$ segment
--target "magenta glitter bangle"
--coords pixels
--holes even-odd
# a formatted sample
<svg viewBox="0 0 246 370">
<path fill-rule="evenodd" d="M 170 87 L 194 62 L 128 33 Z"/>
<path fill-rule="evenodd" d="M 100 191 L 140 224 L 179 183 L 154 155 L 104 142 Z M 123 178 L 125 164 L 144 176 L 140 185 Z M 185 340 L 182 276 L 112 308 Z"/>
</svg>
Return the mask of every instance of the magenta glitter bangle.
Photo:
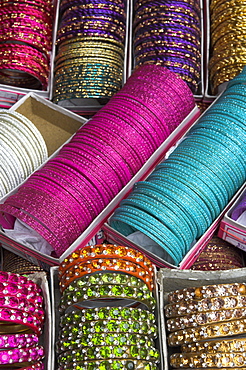
<svg viewBox="0 0 246 370">
<path fill-rule="evenodd" d="M 53 171 L 59 175 L 59 172 L 67 181 L 71 181 L 81 194 L 89 198 L 87 198 L 96 215 L 98 211 L 103 209 L 104 205 L 101 199 L 101 195 L 98 193 L 97 189 L 92 189 L 92 184 L 84 177 L 85 178 L 80 177 L 77 171 L 75 171 L 71 168 L 54 160 L 51 160 L 45 164 L 45 169 L 47 169 Z M 92 202 L 94 196 L 97 200 L 96 207 L 95 205 L 93 201 Z"/>
<path fill-rule="evenodd" d="M 104 158 L 115 168 L 118 175 L 122 182 L 122 186 L 126 186 L 125 185 L 131 178 L 132 177 L 131 170 L 124 159 L 114 150 L 112 148 L 109 144 L 110 143 L 105 143 L 105 146 L 98 146 L 98 145 L 94 147 L 88 143 L 86 142 L 83 144 L 84 150 L 93 150 L 98 155 L 102 158 Z M 109 135 L 113 136 L 112 137 L 113 142 L 114 141 L 116 137 L 115 136 L 114 131 L 108 127 L 108 122 L 105 124 L 106 128 L 103 127 L 103 126 L 105 122 L 98 122 L 98 119 L 96 122 L 98 124 L 104 128 L 105 136 L 106 134 L 108 139 Z M 72 139 L 71 142 L 77 141 Z M 94 126 L 95 121 L 95 119 L 93 125 Z"/>
<path fill-rule="evenodd" d="M 61 173 L 58 173 L 54 171 L 50 171 L 45 168 L 42 168 L 42 172 L 41 175 L 42 177 L 46 177 L 51 181 L 52 181 L 57 185 L 61 186 L 64 190 L 68 191 L 70 195 L 74 198 L 74 201 L 79 203 L 86 217 L 86 218 L 90 218 L 91 212 L 94 212 L 93 209 L 87 199 L 78 191 L 78 185 L 77 183 L 75 188 L 72 183 L 70 183 L 68 178 L 63 178 Z M 39 172 L 35 172 L 37 173 L 33 174 L 33 178 L 37 177 L 37 181 L 39 178 Z"/>
<path fill-rule="evenodd" d="M 143 162 L 140 157 L 140 156 L 134 160 L 132 154 L 132 148 L 124 144 L 123 145 L 115 140 L 115 141 L 111 143 L 111 148 L 112 148 L 117 151 L 118 154 L 123 158 L 130 168 L 132 173 L 133 174 L 137 172 L 141 166 L 142 166 Z M 83 135 L 82 140 L 86 141 L 92 145 L 99 145 L 103 148 L 106 144 L 103 138 L 95 137 L 95 135 L 96 134 L 92 135 L 86 134 L 88 135 Z M 108 122 L 108 121 L 105 117 L 105 121 Z"/>
<path fill-rule="evenodd" d="M 135 167 L 138 166 L 138 162 L 140 161 L 140 158 L 135 160 L 132 159 L 132 152 L 131 147 L 123 144 L 115 139 L 115 140 L 110 143 L 110 148 L 115 150 L 127 164 L 132 174 L 136 173 L 135 172 Z M 84 145 L 88 144 L 96 147 L 98 145 L 105 150 L 106 150 L 108 145 L 109 145 L 108 140 L 103 137 L 99 137 L 98 132 L 94 131 L 93 135 L 87 132 L 84 132 L 80 138 L 78 133 L 77 138 L 81 140 L 84 144 Z M 106 121 L 109 122 L 109 120 Z M 100 120 L 102 119 L 101 117 Z"/>
<path fill-rule="evenodd" d="M 17 364 L 24 362 L 31 362 L 38 361 L 44 358 L 44 349 L 41 345 L 36 347 L 28 348 L 21 348 L 15 349 L 17 348 L 6 350 L 1 350 L 0 353 L 0 365 Z"/>
<path fill-rule="evenodd" d="M 50 195 L 54 195 L 55 200 L 62 203 L 62 210 L 64 210 L 64 215 L 67 219 L 68 222 L 71 222 L 71 226 L 74 226 L 75 233 L 83 227 L 84 223 L 81 216 L 82 207 L 73 196 L 69 193 L 67 188 L 62 187 L 53 181 L 49 178 L 42 175 L 42 170 L 37 173 L 34 173 L 27 181 L 23 186 L 29 186 L 34 189 L 39 188 L 44 189 L 45 192 L 44 197 L 46 197 L 46 194 Z M 65 209 L 67 209 L 69 213 L 75 220 L 74 224 L 71 221 L 72 219 L 65 216 Z M 24 204 L 24 209 L 32 214 L 29 207 L 27 209 Z M 50 210 L 54 211 L 56 209 L 51 207 Z M 46 206 L 49 207 L 49 202 Z M 56 211 L 59 212 L 59 210 Z"/>
<path fill-rule="evenodd" d="M 129 133 L 123 125 L 124 121 L 118 121 L 115 116 L 104 117 L 101 111 L 93 117 L 94 119 L 90 126 L 90 130 L 94 125 L 103 125 L 103 131 L 106 127 L 116 134 L 112 134 L 113 139 L 110 144 L 108 141 L 108 137 L 106 137 L 106 142 L 103 134 L 101 141 L 97 132 L 93 131 L 99 139 L 99 142 L 102 141 L 101 148 L 105 148 L 113 153 L 111 154 L 114 156 L 120 156 L 129 168 L 131 175 L 134 175 L 139 168 L 143 163 L 135 147 L 129 144 L 132 140 L 136 140 L 135 138 L 129 137 Z M 115 154 L 113 154 L 114 150 Z"/>
<path fill-rule="evenodd" d="M 41 230 L 45 227 L 50 233 L 50 241 L 52 240 L 51 235 L 60 241 L 65 249 L 80 235 L 80 231 L 75 219 L 68 210 L 64 206 L 59 199 L 55 200 L 55 197 L 48 193 L 47 185 L 45 191 L 42 185 L 32 184 L 32 185 L 25 183 L 25 186 L 20 187 L 18 193 L 11 196 L 6 200 L 5 204 L 20 208 L 20 211 L 23 212 L 19 219 L 25 222 L 23 218 L 24 213 L 33 219 L 32 225 L 31 227 L 39 233 L 37 224 Z M 52 247 L 54 243 L 50 243 Z"/>
<path fill-rule="evenodd" d="M 70 152 L 72 150 L 77 152 L 77 149 L 79 152 L 79 150 L 83 152 L 83 156 L 86 156 L 87 159 L 92 161 L 96 166 L 97 161 L 98 163 L 99 161 L 102 166 L 101 171 L 103 171 L 103 167 L 105 167 L 105 172 L 109 177 L 108 176 L 108 180 L 113 186 L 115 183 L 116 189 L 116 193 L 117 193 L 121 190 L 123 185 L 122 181 L 117 172 L 112 165 L 112 163 L 109 163 L 106 156 L 102 157 L 100 157 L 98 151 L 96 151 L 93 147 L 89 148 L 84 145 L 81 149 L 81 146 L 77 146 L 74 142 L 69 145 L 68 144 L 61 149 L 60 153 L 65 153 L 66 151 Z M 112 175 L 114 177 L 111 179 Z M 123 183 L 125 184 L 127 181 Z"/>
<path fill-rule="evenodd" d="M 131 138 L 128 132 L 125 127 L 119 126 L 116 121 L 111 117 L 110 119 L 103 117 L 100 113 L 94 120 L 90 122 L 89 130 L 94 130 L 95 135 L 105 141 L 105 145 L 95 147 L 97 151 L 99 150 L 104 156 L 108 156 L 110 161 L 116 163 L 116 168 L 121 167 L 118 169 L 118 173 L 122 178 L 126 177 L 126 182 L 128 182 L 136 172 L 134 169 L 135 165 L 139 161 L 139 157 L 134 145 L 133 147 L 129 145 Z M 121 150 L 122 146 L 127 150 L 128 154 L 130 153 L 131 158 L 130 162 L 123 154 Z M 111 144 L 108 143 L 108 137 L 112 137 Z M 98 129 L 101 129 L 100 134 Z M 123 172 L 125 174 L 120 174 Z"/>
<path fill-rule="evenodd" d="M 119 157 L 115 158 L 115 153 L 110 147 L 105 150 L 104 148 L 93 147 L 85 145 L 83 145 L 83 149 L 85 152 L 89 152 L 93 153 L 94 156 L 99 156 L 99 158 L 103 160 L 115 171 L 115 175 L 119 178 L 119 180 L 121 183 L 121 188 L 125 186 L 127 182 L 131 179 L 131 174 L 128 167 L 127 167 L 125 162 L 121 159 L 121 161 Z M 111 133 L 113 137 L 113 131 L 109 128 L 111 127 L 104 127 L 103 126 L 102 122 L 99 123 L 100 127 L 103 127 L 103 132 L 104 132 L 108 138 Z M 94 121 L 93 127 L 97 127 L 96 126 Z"/>
<path fill-rule="evenodd" d="M 85 168 L 90 171 L 91 177 L 93 180 L 95 172 L 99 174 L 98 180 L 102 179 L 100 180 L 104 188 L 104 193 L 108 195 L 109 199 L 111 199 L 121 190 L 121 186 L 118 179 L 117 182 L 115 172 L 114 174 L 111 167 L 109 171 L 106 168 L 105 162 L 100 161 L 98 158 L 92 158 L 92 154 L 88 156 L 83 150 L 79 155 L 76 151 L 68 150 L 64 149 L 59 155 L 60 157 L 64 156 L 65 158 L 70 159 L 74 161 L 82 167 L 80 168 Z"/>
<path fill-rule="evenodd" d="M 13 218 L 17 218 L 25 223 L 34 230 L 41 236 L 53 247 L 59 257 L 64 251 L 64 247 L 61 243 L 61 241 L 54 236 L 44 225 L 42 225 L 26 213 L 22 211 L 18 208 L 11 206 L 7 204 L 0 204 L 0 218 L 1 224 L 5 224 L 6 222 L 5 218 L 5 214 L 13 216 Z M 13 224 L 12 227 L 13 229 Z"/>
<path fill-rule="evenodd" d="M 37 346 L 40 338 L 35 334 L 20 334 L 16 333 L 18 334 L 6 334 L 0 335 L 0 349 L 20 348 L 26 347 L 25 348 Z"/>
</svg>

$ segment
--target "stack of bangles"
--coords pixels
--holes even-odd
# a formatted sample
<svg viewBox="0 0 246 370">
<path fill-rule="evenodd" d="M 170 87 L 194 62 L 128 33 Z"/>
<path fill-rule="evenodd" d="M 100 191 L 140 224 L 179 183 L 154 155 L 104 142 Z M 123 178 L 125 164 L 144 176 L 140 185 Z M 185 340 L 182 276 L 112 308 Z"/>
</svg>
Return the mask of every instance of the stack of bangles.
<svg viewBox="0 0 246 370">
<path fill-rule="evenodd" d="M 121 88 L 123 81 L 123 74 L 125 54 L 126 24 L 126 0 L 117 0 L 109 2 L 102 0 L 87 1 L 80 3 L 76 0 L 70 1 L 66 0 L 62 0 L 60 4 L 60 21 L 58 29 L 56 42 L 57 46 L 57 51 L 55 59 L 54 78 L 54 87 L 53 102 L 58 103 L 63 100 L 87 98 L 109 99 L 112 96 Z"/>
<path fill-rule="evenodd" d="M 246 178 L 246 168 L 245 164 L 246 146 L 245 122 L 246 116 L 246 67 L 239 75 L 229 82 L 226 89 L 214 103 L 203 114 L 190 129 L 183 139 L 163 162 L 158 164 L 145 181 L 138 181 L 129 195 L 120 202 L 119 206 L 109 220 L 110 226 L 125 236 L 129 236 L 137 231 L 155 242 L 155 253 L 161 258 L 178 266 L 194 244 L 206 231 L 226 206 L 229 201 L 245 182 Z"/>
<path fill-rule="evenodd" d="M 199 0 L 191 0 L 193 1 L 181 0 L 156 1 L 150 0 L 134 0 L 133 38 L 135 68 L 144 64 L 156 64 L 164 66 L 176 73 L 188 84 L 193 93 L 195 93 L 201 80 L 201 9 Z"/>
<path fill-rule="evenodd" d="M 48 158 L 48 153 L 45 141 L 36 126 L 25 116 L 15 111 L 10 112 L 6 109 L 0 109 L 0 156 L 1 160 L 0 171 L 0 197 L 4 196 L 20 184 Z"/>
<path fill-rule="evenodd" d="M 210 271 L 213 270 L 224 270 L 240 268 L 244 268 L 244 261 L 243 257 L 242 250 L 236 247 L 224 240 L 214 235 L 209 241 L 196 260 L 189 269 L 196 270 Z"/>
<path fill-rule="evenodd" d="M 40 1 L 38 5 L 33 1 L 23 2 L 3 0 L 0 7 L 0 21 L 1 25 L 0 32 L 0 83 L 13 86 L 24 88 L 40 90 L 47 90 L 50 67 L 50 54 L 52 46 L 53 12 L 53 5 L 51 1 Z"/>
<path fill-rule="evenodd" d="M 217 95 L 220 91 L 219 86 L 231 80 L 241 72 L 246 63 L 246 51 L 245 38 L 246 34 L 245 30 L 246 12 L 246 6 L 244 2 L 239 2 L 231 1 L 224 2 L 220 0 L 212 0 L 209 7 L 210 13 L 210 46 L 211 53 L 209 63 L 209 77 L 212 93 Z"/>
<path fill-rule="evenodd" d="M 45 355 L 43 346 L 40 343 L 40 339 L 43 329 L 45 314 L 43 306 L 43 300 L 42 291 L 40 287 L 30 279 L 18 274 L 0 271 L 0 365 L 1 369 L 36 370 L 44 370 L 43 360 Z"/>
<path fill-rule="evenodd" d="M 168 345 L 171 347 L 179 347 L 179 353 L 172 353 L 170 356 L 170 366 L 177 369 L 186 368 L 194 368 L 198 369 L 211 368 L 220 368 L 224 369 L 233 368 L 245 368 L 246 338 L 246 283 L 227 283 L 222 284 L 208 285 L 191 288 L 185 288 L 168 293 L 168 303 L 164 308 L 165 312 L 167 329 L 169 333 L 168 338 Z"/>
<path fill-rule="evenodd" d="M 143 166 L 151 156 L 195 107 L 194 97 L 185 82 L 174 73 L 161 66 L 142 66 L 132 74 L 122 89 L 112 97 L 108 103 L 103 107 L 77 131 L 70 141 L 63 145 L 57 154 L 49 160 L 20 185 L 15 194 L 11 194 L 0 207 L 0 223 L 4 229 L 13 229 L 16 219 L 20 220 L 36 231 L 53 249 L 57 256 L 61 255 L 86 229 L 91 223 Z"/>
<path fill-rule="evenodd" d="M 59 280 L 61 295 L 59 306 L 60 316 L 60 326 L 56 348 L 58 364 L 58 370 L 78 370 L 115 369 L 132 370 L 136 369 L 149 370 L 156 370 L 159 360 L 159 352 L 156 345 L 156 340 L 158 335 L 155 314 L 156 305 L 154 285 L 154 267 L 149 259 L 140 252 L 127 247 L 108 244 L 103 244 L 86 247 L 78 250 L 67 257 L 59 266 Z"/>
</svg>

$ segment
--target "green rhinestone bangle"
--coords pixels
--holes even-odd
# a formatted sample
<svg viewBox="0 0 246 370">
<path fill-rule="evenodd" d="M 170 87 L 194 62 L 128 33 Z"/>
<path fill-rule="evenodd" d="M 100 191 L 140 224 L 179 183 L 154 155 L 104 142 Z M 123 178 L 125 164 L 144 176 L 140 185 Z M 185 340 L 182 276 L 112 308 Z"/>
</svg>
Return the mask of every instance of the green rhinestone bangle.
<svg viewBox="0 0 246 370">
<path fill-rule="evenodd" d="M 141 360 L 146 360 L 151 362 L 158 363 L 159 361 L 159 351 L 155 347 L 151 347 L 136 345 L 132 346 L 109 346 L 89 347 L 81 348 L 76 351 L 67 351 L 63 353 L 58 356 L 58 363 L 63 364 L 69 365 L 71 363 L 75 363 L 83 361 L 97 360 L 127 358 L 131 358 Z"/>
<path fill-rule="evenodd" d="M 61 322 L 67 327 L 74 326 L 78 328 L 82 335 L 86 335 L 96 333 L 104 333 L 102 332 L 111 333 L 126 333 L 133 334 L 150 335 L 152 339 L 157 337 L 157 328 L 156 324 L 151 321 L 147 320 L 141 321 L 137 321 L 129 319 L 127 320 L 103 320 L 83 322 L 83 318 L 81 322 L 76 321 L 72 322 L 71 321 L 66 325 L 66 321 L 61 318 Z"/>
<path fill-rule="evenodd" d="M 132 287 L 136 287 L 139 288 L 144 287 L 144 289 L 148 288 L 144 281 L 137 277 L 125 274 L 119 273 L 118 273 L 99 272 L 91 275 L 86 275 L 73 281 L 64 291 L 63 294 L 66 292 L 71 292 L 75 291 L 79 288 L 88 287 L 88 285 L 95 285 L 116 284 L 127 285 Z"/>
<path fill-rule="evenodd" d="M 156 364 L 151 362 L 138 360 L 121 359 L 119 360 L 110 360 L 96 361 L 92 361 L 90 362 L 86 361 L 82 363 L 77 363 L 74 365 L 70 364 L 68 365 L 60 365 L 57 370 L 157 370 L 158 368 Z"/>
<path fill-rule="evenodd" d="M 156 306 L 156 301 L 152 294 L 152 292 L 148 289 L 147 285 L 143 285 L 143 287 L 139 288 L 117 284 L 112 285 L 110 284 L 104 284 L 102 285 L 92 285 L 88 287 L 83 287 L 74 292 L 68 292 L 63 296 L 62 296 L 60 301 L 59 310 L 61 313 L 72 307 L 77 307 L 79 308 L 88 307 L 88 303 L 91 304 L 93 303 L 99 305 L 101 299 L 105 300 L 106 299 L 121 299 L 130 300 L 134 302 L 138 302 L 144 304 L 149 310 L 153 311 Z"/>
<path fill-rule="evenodd" d="M 103 320 L 113 320 L 111 319 L 120 320 L 128 320 L 128 319 L 140 321 L 151 321 L 155 322 L 155 315 L 148 311 L 140 308 L 124 307 L 97 307 L 95 308 L 87 309 L 83 309 L 79 311 L 74 310 L 74 311 L 65 315 L 61 317 L 61 326 L 68 325 L 72 322 L 81 322 Z"/>
<path fill-rule="evenodd" d="M 62 333 L 67 335 L 63 338 L 61 338 L 61 334 L 59 332 L 59 339 L 56 345 L 56 352 L 59 354 L 65 351 L 69 350 L 73 350 L 84 347 L 101 346 L 111 345 L 118 346 L 123 346 L 141 345 L 151 347 L 155 347 L 155 341 L 148 336 L 136 334 L 120 333 L 110 333 L 112 334 L 104 333 L 97 333 L 86 335 L 79 335 L 77 330 L 76 333 L 78 334 L 68 335 L 71 334 L 70 328 L 66 328 Z"/>
</svg>

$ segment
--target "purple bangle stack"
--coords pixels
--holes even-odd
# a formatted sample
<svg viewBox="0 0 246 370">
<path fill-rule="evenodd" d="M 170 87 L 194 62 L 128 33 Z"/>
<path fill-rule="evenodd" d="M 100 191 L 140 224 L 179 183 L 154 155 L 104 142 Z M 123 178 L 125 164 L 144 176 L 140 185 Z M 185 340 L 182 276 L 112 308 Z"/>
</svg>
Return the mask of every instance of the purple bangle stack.
<svg viewBox="0 0 246 370">
<path fill-rule="evenodd" d="M 145 64 L 154 64 L 163 65 L 180 76 L 188 85 L 194 94 L 197 91 L 200 80 L 201 60 L 201 50 L 200 46 L 201 40 L 201 34 L 200 5 L 199 1 L 194 0 L 190 2 L 183 0 L 169 0 L 164 2 L 149 0 L 135 0 L 134 5 L 133 40 L 135 67 Z"/>
<path fill-rule="evenodd" d="M 150 66 L 146 65 L 138 68 L 127 81 L 123 88 L 111 98 L 109 102 L 102 108 L 62 147 L 57 155 L 51 159 L 40 169 L 32 174 L 18 189 L 16 193 L 8 197 L 4 203 L 0 205 L 0 209 L 3 213 L 0 220 L 4 228 L 12 228 L 16 217 L 36 231 L 51 245 L 59 257 L 81 234 L 138 171 L 154 152 L 191 111 L 195 105 L 193 94 L 185 82 L 176 74 L 162 66 Z"/>
<path fill-rule="evenodd" d="M 123 82 L 124 54 L 126 31 L 126 0 L 120 0 L 110 1 L 100 0 L 86 1 L 80 2 L 76 0 L 70 1 L 62 0 L 60 7 L 60 20 L 56 38 L 57 50 L 55 59 L 54 78 L 54 90 L 53 99 L 54 103 L 58 103 L 64 100 L 86 98 L 108 99 L 116 93 L 121 87 Z"/>
</svg>

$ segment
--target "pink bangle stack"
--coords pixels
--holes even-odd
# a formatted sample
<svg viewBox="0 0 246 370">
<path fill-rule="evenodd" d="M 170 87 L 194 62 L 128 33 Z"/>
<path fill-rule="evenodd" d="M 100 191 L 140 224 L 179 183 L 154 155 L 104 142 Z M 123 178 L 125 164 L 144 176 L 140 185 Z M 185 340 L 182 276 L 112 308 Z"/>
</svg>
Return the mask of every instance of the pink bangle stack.
<svg viewBox="0 0 246 370">
<path fill-rule="evenodd" d="M 49 1 L 40 1 L 38 4 L 32 1 L 23 2 L 7 1 L 5 0 L 1 2 L 0 11 L 0 83 L 18 87 L 42 90 L 46 90 L 48 86 L 50 54 L 52 46 L 53 10 L 53 4 Z"/>
<path fill-rule="evenodd" d="M 1 329 L 0 338 L 0 367 L 12 368 L 17 368 L 23 370 L 44 370 L 43 360 L 44 354 L 44 347 L 38 343 L 43 329 L 45 313 L 43 306 L 43 298 L 41 288 L 30 279 L 20 275 L 12 273 L 0 271 L 0 325 Z"/>
<path fill-rule="evenodd" d="M 139 170 L 148 159 L 190 112 L 194 108 L 195 104 L 192 92 L 184 81 L 173 72 L 164 67 L 155 65 L 145 65 L 138 68 L 127 81 L 123 88 L 111 98 L 109 102 L 102 108 L 63 146 L 55 157 L 46 162 L 42 168 L 35 172 L 21 185 L 16 193 L 8 197 L 4 204 L 0 205 L 1 216 L 0 221 L 4 228 L 13 228 L 16 217 L 38 232 L 53 248 L 57 256 L 61 255 L 80 235 Z"/>
</svg>

